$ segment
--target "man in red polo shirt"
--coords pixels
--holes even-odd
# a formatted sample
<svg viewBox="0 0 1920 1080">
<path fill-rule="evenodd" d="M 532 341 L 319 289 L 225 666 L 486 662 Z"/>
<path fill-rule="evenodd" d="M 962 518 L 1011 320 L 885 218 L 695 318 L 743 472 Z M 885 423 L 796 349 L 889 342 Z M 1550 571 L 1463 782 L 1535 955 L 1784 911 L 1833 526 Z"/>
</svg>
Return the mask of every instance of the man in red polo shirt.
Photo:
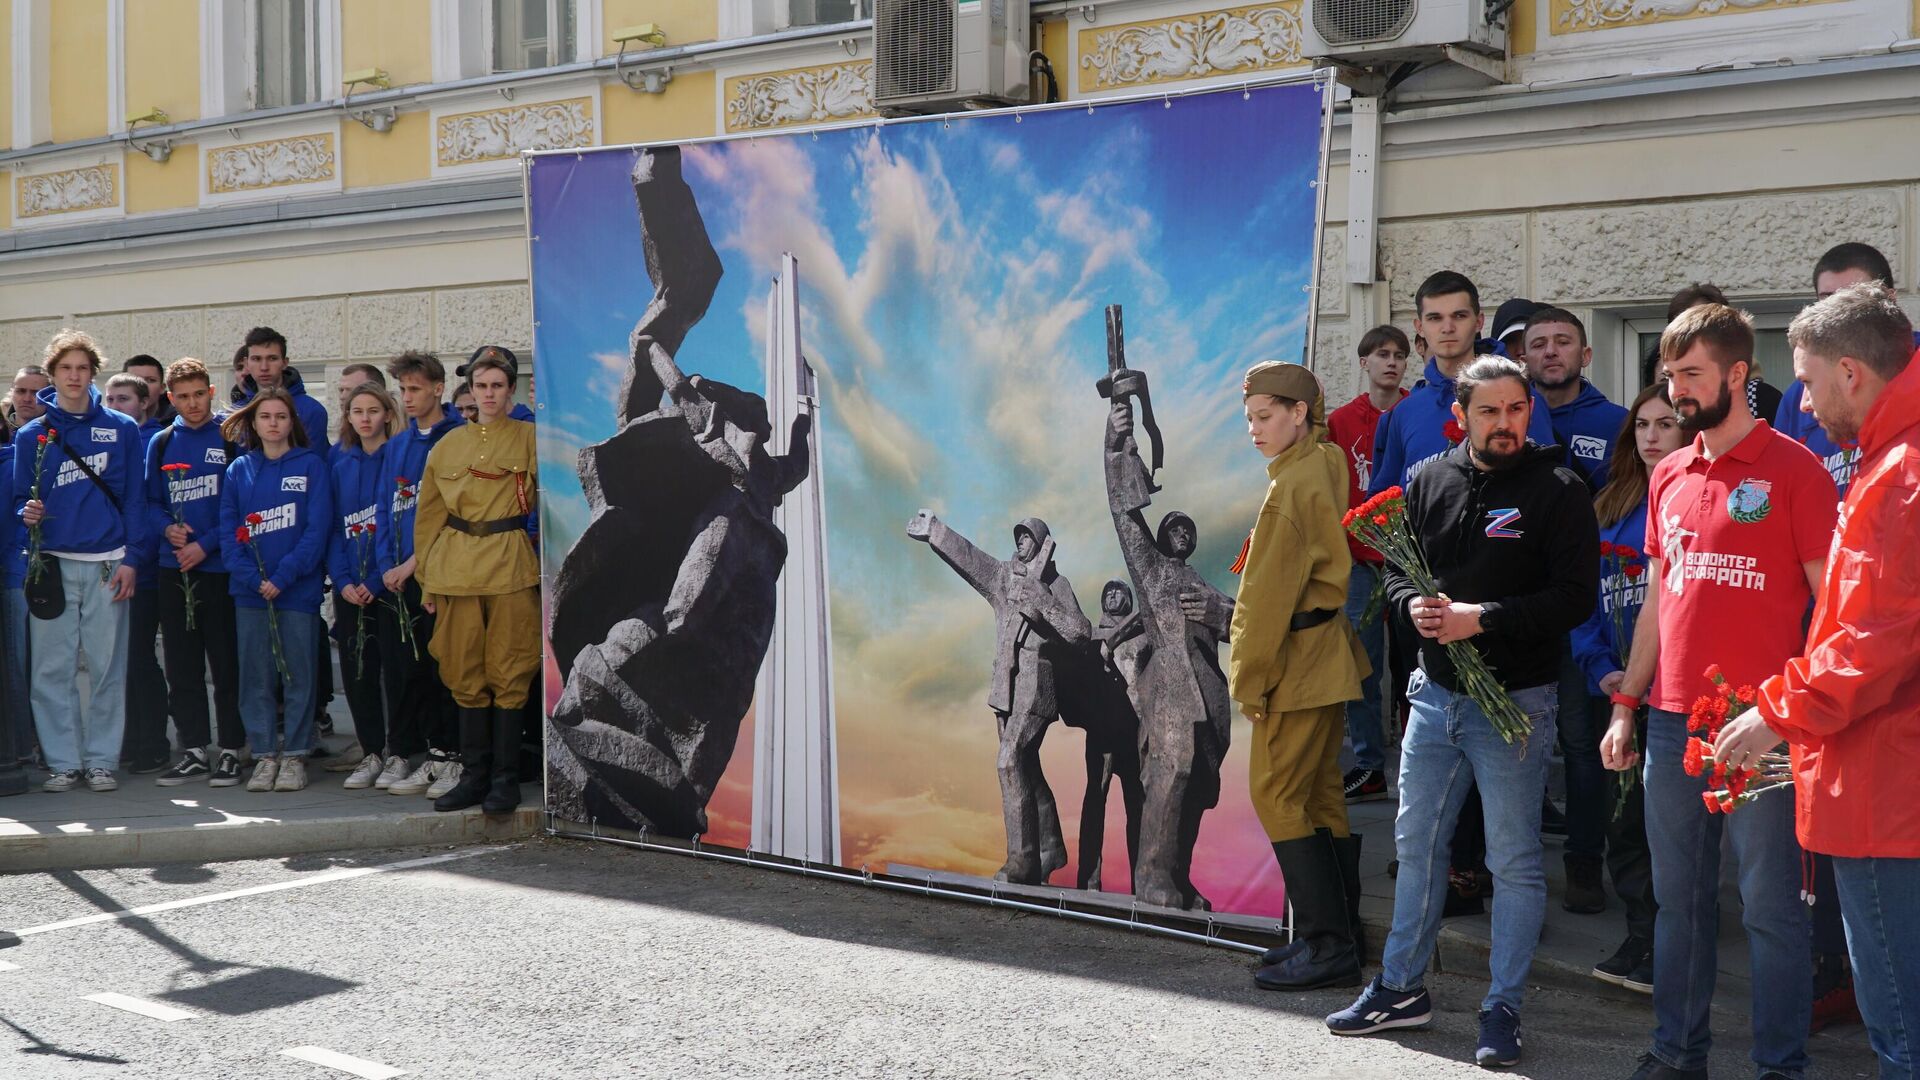
<svg viewBox="0 0 1920 1080">
<path fill-rule="evenodd" d="M 1734 686 L 1758 684 L 1802 651 L 1804 614 L 1822 569 L 1835 518 L 1833 482 L 1816 456 L 1741 407 L 1755 342 L 1748 317 L 1723 304 L 1705 304 L 1682 313 L 1662 335 L 1661 354 L 1675 408 L 1694 441 L 1657 465 L 1650 482 L 1646 544 L 1651 582 L 1601 755 L 1609 768 L 1624 769 L 1634 763 L 1634 713 L 1651 685 L 1645 768 L 1646 815 L 1658 911 L 1655 931 L 1654 1038 L 1634 1080 L 1704 1080 L 1710 1043 L 1709 1010 L 1715 982 L 1721 833 L 1726 831 L 1739 864 L 1742 918 L 1751 949 L 1753 1058 L 1761 1075 L 1800 1076 L 1806 1072 L 1812 979 L 1808 911 L 1800 896 L 1802 852 L 1790 828 L 1791 807 L 1783 800 L 1759 802 L 1727 817 L 1708 813 L 1702 801 L 1705 781 L 1682 770 L 1687 713 L 1696 697 L 1714 692 L 1705 670 L 1716 663 Z"/>
<path fill-rule="evenodd" d="M 1345 776 L 1345 792 L 1349 803 L 1387 798 L 1381 682 L 1384 670 L 1386 619 L 1382 611 L 1369 622 L 1364 618 L 1375 593 L 1383 560 L 1381 555 L 1349 537 L 1353 566 L 1345 612 L 1358 633 L 1372 669 L 1362 683 L 1361 698 L 1346 705 L 1345 724 L 1355 765 Z M 1349 467 L 1349 506 L 1359 506 L 1370 486 L 1374 435 L 1380 417 L 1408 395 L 1401 387 L 1409 359 L 1408 337 L 1396 327 L 1382 324 L 1367 332 L 1358 344 L 1359 364 L 1366 381 L 1366 390 L 1328 416 L 1329 437 L 1346 455 Z"/>
<path fill-rule="evenodd" d="M 1792 744 L 1798 837 L 1808 850 L 1830 855 L 1854 973 L 1854 990 L 1884 1077 L 1920 1075 L 1920 814 L 1920 800 L 1913 797 L 1912 765 L 1920 739 L 1920 548 L 1913 529 L 1920 516 L 1920 362 L 1915 362 L 1910 322 L 1891 291 L 1875 283 L 1843 288 L 1802 313 L 1788 329 L 1804 403 L 1836 446 L 1858 445 L 1857 470 L 1845 498 L 1805 652 L 1760 684 L 1757 707 L 1732 720 L 1716 739 L 1716 756 L 1739 768 L 1786 740 Z M 1744 815 L 1764 802 L 1786 803 L 1786 793 L 1766 793 L 1736 813 Z"/>
</svg>

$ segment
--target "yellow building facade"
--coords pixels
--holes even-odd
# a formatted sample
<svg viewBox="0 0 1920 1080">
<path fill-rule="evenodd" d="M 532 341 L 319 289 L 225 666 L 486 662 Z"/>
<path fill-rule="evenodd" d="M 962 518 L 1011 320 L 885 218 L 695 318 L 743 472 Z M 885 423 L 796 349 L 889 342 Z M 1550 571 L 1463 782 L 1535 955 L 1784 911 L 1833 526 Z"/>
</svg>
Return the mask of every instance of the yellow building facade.
<svg viewBox="0 0 1920 1080">
<path fill-rule="evenodd" d="M 0 365 L 33 363 L 54 328 L 87 327 L 112 357 L 197 355 L 221 370 L 251 325 L 276 326 L 317 397 L 343 365 L 420 347 L 460 358 L 483 342 L 533 347 L 519 155 L 525 151 L 761 133 L 873 117 L 871 0 L 0 0 Z M 1792 304 L 1823 237 L 1879 243 L 1910 285 L 1920 216 L 1920 145 L 1909 110 L 1920 71 L 1920 0 L 1519 0 L 1506 12 L 1506 80 L 1493 87 L 1415 76 L 1385 105 L 1376 221 L 1352 227 L 1346 109 L 1335 123 L 1315 354 L 1336 392 L 1351 383 L 1344 352 L 1372 320 L 1406 317 L 1417 278 L 1445 264 L 1481 278 L 1489 305 L 1521 293 L 1570 305 L 1593 321 L 1597 347 L 1622 369 L 1671 289 L 1711 278 L 1762 309 Z M 1308 68 L 1301 37 L 1309 0 L 1034 0 L 1033 40 L 1068 100 L 1229 85 Z M 1725 258 L 1663 244 L 1681 229 L 1741 222 Z M 1352 281 L 1350 249 L 1372 245 L 1372 281 Z"/>
</svg>

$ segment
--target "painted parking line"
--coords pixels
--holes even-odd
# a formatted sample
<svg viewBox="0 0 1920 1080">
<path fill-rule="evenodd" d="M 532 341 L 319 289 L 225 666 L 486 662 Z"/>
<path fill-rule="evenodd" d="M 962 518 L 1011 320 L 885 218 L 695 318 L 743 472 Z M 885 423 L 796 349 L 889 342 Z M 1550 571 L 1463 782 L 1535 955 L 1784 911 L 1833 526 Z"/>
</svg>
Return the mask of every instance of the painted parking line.
<svg viewBox="0 0 1920 1080">
<path fill-rule="evenodd" d="M 489 847 L 465 849 L 375 866 L 329 871 L 292 880 L 153 904 L 119 911 L 104 912 L 13 931 L 23 937 L 86 925 L 122 920 L 223 901 L 349 880 L 387 872 L 430 866 L 508 849 L 504 847 Z"/>
<path fill-rule="evenodd" d="M 173 1022 L 193 1018 L 196 1014 L 182 1009 L 117 993 L 106 992 L 86 996 L 86 1000 L 167 1022 Z"/>
<path fill-rule="evenodd" d="M 407 1070 L 370 1061 L 321 1047 L 313 1046 L 303 1046 L 281 1050 L 279 1054 L 346 1073 L 367 1080 L 386 1080 L 406 1074 Z"/>
</svg>

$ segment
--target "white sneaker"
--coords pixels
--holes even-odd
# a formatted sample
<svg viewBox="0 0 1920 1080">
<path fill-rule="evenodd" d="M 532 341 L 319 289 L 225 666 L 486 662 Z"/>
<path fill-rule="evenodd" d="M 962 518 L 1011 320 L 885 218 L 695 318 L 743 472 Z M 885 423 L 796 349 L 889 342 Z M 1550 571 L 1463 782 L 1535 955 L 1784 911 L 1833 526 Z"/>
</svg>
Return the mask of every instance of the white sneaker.
<svg viewBox="0 0 1920 1080">
<path fill-rule="evenodd" d="M 330 754 L 325 760 L 323 768 L 328 772 L 344 772 L 357 773 L 367 754 L 367 753 L 357 741 L 339 754 Z"/>
<path fill-rule="evenodd" d="M 377 790 L 387 791 L 395 783 L 405 779 L 408 774 L 407 759 L 404 755 L 391 755 L 386 761 L 372 785 Z"/>
<path fill-rule="evenodd" d="M 118 788 L 117 780 L 111 770 L 97 767 L 86 770 L 86 781 L 89 788 L 95 792 L 111 792 Z"/>
<path fill-rule="evenodd" d="M 440 765 L 437 780 L 424 792 L 428 799 L 437 799 L 451 790 L 460 781 L 464 767 L 457 761 L 442 761 Z"/>
<path fill-rule="evenodd" d="M 302 790 L 307 784 L 306 763 L 302 756 L 292 756 L 282 759 L 273 787 L 275 792 L 290 792 Z"/>
<path fill-rule="evenodd" d="M 65 792 L 71 790 L 82 781 L 82 770 L 76 770 L 54 771 L 42 785 L 42 790 L 46 792 Z"/>
<path fill-rule="evenodd" d="M 439 767 L 445 763 L 445 759 L 429 755 L 417 768 L 403 778 L 390 784 L 387 790 L 391 795 L 420 795 L 427 791 L 439 777 Z"/>
<path fill-rule="evenodd" d="M 381 775 L 384 762 L 378 754 L 369 754 L 362 759 L 358 766 L 344 782 L 343 787 L 348 790 L 359 790 L 374 786 L 377 777 Z"/>
<path fill-rule="evenodd" d="M 246 786 L 248 792 L 265 792 L 273 790 L 279 763 L 274 757 L 264 756 L 256 759 L 253 773 Z"/>
</svg>

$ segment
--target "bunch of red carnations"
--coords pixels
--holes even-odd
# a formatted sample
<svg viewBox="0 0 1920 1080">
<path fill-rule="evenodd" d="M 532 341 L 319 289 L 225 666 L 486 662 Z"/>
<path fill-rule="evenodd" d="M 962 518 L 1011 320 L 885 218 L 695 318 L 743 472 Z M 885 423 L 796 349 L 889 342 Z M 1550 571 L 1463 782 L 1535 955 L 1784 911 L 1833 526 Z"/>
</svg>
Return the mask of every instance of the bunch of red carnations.
<svg viewBox="0 0 1920 1080">
<path fill-rule="evenodd" d="M 1710 813 L 1729 813 L 1759 797 L 1762 792 L 1793 784 L 1790 755 L 1781 747 L 1762 755 L 1754 768 L 1733 768 L 1715 758 L 1714 743 L 1729 717 L 1750 708 L 1758 698 L 1754 686 L 1731 687 L 1717 663 L 1704 672 L 1717 692 L 1697 698 L 1690 713 L 1687 730 L 1696 733 L 1689 737 L 1683 757 L 1683 768 L 1688 775 L 1707 778 L 1707 790 L 1702 793 L 1703 802 Z"/>
</svg>

